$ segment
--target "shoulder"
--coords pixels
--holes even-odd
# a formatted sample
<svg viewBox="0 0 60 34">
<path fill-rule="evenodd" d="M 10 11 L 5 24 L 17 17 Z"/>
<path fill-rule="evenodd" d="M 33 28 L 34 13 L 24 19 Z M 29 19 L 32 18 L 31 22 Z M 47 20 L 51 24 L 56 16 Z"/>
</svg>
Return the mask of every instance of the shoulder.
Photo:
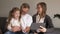
<svg viewBox="0 0 60 34">
<path fill-rule="evenodd" d="M 46 15 L 45 18 L 49 19 L 51 17 L 48 15 Z"/>
<path fill-rule="evenodd" d="M 51 17 L 47 15 L 45 16 L 45 20 L 50 21 L 52 21 Z"/>
<path fill-rule="evenodd" d="M 10 22 L 15 20 L 14 19 L 14 18 L 11 18 Z M 9 19 L 5 20 L 8 22 Z"/>
<path fill-rule="evenodd" d="M 13 18 L 11 18 L 10 22 L 12 22 L 16 19 Z"/>
<path fill-rule="evenodd" d="M 37 16 L 37 14 L 35 14 L 31 17 L 33 17 Z"/>
<path fill-rule="evenodd" d="M 31 18 L 32 18 L 32 16 L 28 14 L 26 14 L 26 17 Z"/>
</svg>

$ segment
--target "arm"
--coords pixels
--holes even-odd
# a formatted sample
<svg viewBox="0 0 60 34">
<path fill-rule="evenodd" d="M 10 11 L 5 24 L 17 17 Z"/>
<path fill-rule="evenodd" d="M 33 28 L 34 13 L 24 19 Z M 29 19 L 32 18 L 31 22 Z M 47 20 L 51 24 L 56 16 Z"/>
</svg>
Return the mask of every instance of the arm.
<svg viewBox="0 0 60 34">
<path fill-rule="evenodd" d="M 17 26 L 12 26 L 9 24 L 7 28 L 9 30 L 14 32 L 19 31 L 21 31 L 21 28 Z"/>
<path fill-rule="evenodd" d="M 12 31 L 11 28 L 12 30 L 11 25 L 12 24 L 8 24 L 7 29 L 11 31 Z"/>
<path fill-rule="evenodd" d="M 47 22 L 47 28 L 53 28 L 53 25 L 52 20 L 48 15 L 46 19 L 47 19 L 46 22 L 47 20 L 46 24 Z"/>
<path fill-rule="evenodd" d="M 29 16 L 26 21 L 27 25 L 26 23 L 27 26 L 25 30 L 27 31 L 25 32 L 29 32 L 30 31 L 30 27 L 33 21 L 31 16 Z"/>
<path fill-rule="evenodd" d="M 53 22 L 52 24 L 52 20 L 48 15 L 46 18 L 46 22 L 47 32 L 52 32 L 54 29 Z"/>
<path fill-rule="evenodd" d="M 30 27 L 26 27 L 25 32 L 29 32 L 30 31 Z"/>
<path fill-rule="evenodd" d="M 51 18 L 50 18 L 47 14 L 45 18 L 46 28 L 42 27 L 43 28 L 39 30 L 42 32 L 49 32 L 53 31 L 53 26 Z"/>
</svg>

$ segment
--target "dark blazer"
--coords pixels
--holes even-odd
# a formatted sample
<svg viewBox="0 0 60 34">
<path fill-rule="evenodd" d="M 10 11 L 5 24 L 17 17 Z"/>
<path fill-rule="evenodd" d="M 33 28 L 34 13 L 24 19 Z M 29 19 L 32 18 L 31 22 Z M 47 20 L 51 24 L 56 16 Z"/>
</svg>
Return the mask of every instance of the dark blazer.
<svg viewBox="0 0 60 34">
<path fill-rule="evenodd" d="M 47 15 L 46 14 L 44 21 L 45 24 L 46 22 L 46 28 L 53 28 L 53 26 L 51 18 Z M 33 23 L 36 23 L 36 18 L 37 14 L 33 15 Z"/>
<path fill-rule="evenodd" d="M 47 15 L 46 14 L 44 21 L 45 25 L 46 23 L 47 32 L 53 32 L 54 30 L 54 26 L 53 26 L 51 18 Z M 36 23 L 36 18 L 37 14 L 36 14 L 32 16 L 33 20 L 33 23 Z"/>
</svg>

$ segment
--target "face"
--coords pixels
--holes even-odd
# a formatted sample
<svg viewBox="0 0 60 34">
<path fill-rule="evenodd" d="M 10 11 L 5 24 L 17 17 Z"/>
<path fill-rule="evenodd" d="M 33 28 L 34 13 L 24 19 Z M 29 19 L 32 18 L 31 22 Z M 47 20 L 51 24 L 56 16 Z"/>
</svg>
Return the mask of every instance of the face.
<svg viewBox="0 0 60 34">
<path fill-rule="evenodd" d="M 22 8 L 23 12 L 26 13 L 28 12 L 29 8 Z"/>
<path fill-rule="evenodd" d="M 42 9 L 41 5 L 38 5 L 37 8 L 38 14 L 41 14 L 42 13 Z"/>
<path fill-rule="evenodd" d="M 14 18 L 19 18 L 20 14 L 20 11 L 15 11 L 13 14 Z"/>
</svg>

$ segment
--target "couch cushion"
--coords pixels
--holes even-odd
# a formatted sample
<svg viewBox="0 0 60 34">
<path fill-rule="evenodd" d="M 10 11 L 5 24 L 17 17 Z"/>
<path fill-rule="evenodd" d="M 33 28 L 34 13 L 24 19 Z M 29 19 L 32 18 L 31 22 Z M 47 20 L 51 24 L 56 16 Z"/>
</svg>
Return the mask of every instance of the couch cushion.
<svg viewBox="0 0 60 34">
<path fill-rule="evenodd" d="M 6 21 L 7 17 L 0 17 L 0 27 L 3 33 L 6 31 L 5 24 L 6 26 Z"/>
</svg>

